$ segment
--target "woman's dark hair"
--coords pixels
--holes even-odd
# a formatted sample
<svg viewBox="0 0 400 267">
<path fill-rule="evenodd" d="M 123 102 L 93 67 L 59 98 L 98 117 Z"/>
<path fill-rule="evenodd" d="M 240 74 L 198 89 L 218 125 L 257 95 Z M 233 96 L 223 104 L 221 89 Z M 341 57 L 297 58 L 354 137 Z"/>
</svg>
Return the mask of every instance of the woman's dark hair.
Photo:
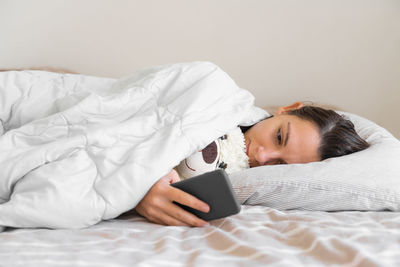
<svg viewBox="0 0 400 267">
<path fill-rule="evenodd" d="M 369 144 L 359 136 L 355 130 L 354 125 L 350 120 L 346 119 L 337 113 L 335 111 L 313 106 L 303 106 L 301 108 L 289 111 L 285 114 L 296 116 L 300 118 L 311 122 L 318 127 L 321 139 L 321 142 L 318 151 L 321 160 L 329 158 L 342 156 L 363 150 L 369 147 Z"/>
<path fill-rule="evenodd" d="M 305 120 L 309 121 L 316 125 L 319 131 L 321 139 L 320 145 L 318 149 L 318 153 L 322 161 L 323 160 L 329 158 L 342 156 L 363 150 L 370 146 L 367 142 L 360 137 L 355 130 L 354 125 L 350 120 L 346 119 L 339 114 L 332 110 L 329 110 L 319 107 L 307 105 L 297 109 L 284 113 L 289 115 L 293 115 Z M 253 126 L 241 126 L 243 134 Z M 264 119 L 267 119 L 273 117 L 272 115 Z"/>
</svg>

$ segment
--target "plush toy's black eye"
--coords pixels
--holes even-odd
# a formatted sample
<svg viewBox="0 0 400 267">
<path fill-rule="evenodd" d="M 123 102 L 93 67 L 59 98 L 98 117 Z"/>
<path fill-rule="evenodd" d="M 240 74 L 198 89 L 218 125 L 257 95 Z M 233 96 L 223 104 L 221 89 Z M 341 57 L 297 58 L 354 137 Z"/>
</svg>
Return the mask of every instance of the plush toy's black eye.
<svg viewBox="0 0 400 267">
<path fill-rule="evenodd" d="M 218 167 L 222 169 L 226 169 L 227 168 L 227 164 L 223 162 L 221 162 Z"/>
<path fill-rule="evenodd" d="M 213 142 L 210 144 L 202 150 L 202 152 L 203 160 L 208 164 L 209 164 L 213 163 L 216 159 L 218 155 L 218 151 L 217 144 L 214 142 Z"/>
<path fill-rule="evenodd" d="M 221 140 L 226 140 L 227 139 L 227 135 L 226 134 L 220 137 Z"/>
</svg>

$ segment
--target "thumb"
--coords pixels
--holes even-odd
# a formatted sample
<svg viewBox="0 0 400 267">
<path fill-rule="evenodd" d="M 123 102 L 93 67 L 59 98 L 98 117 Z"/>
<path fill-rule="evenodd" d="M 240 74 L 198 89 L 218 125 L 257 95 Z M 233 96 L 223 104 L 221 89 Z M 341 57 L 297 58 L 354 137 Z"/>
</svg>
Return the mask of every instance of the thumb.
<svg viewBox="0 0 400 267">
<path fill-rule="evenodd" d="M 175 169 L 172 169 L 170 173 L 169 172 L 168 176 L 170 179 L 170 183 L 180 182 L 179 181 L 181 180 L 179 176 L 179 175 Z"/>
</svg>

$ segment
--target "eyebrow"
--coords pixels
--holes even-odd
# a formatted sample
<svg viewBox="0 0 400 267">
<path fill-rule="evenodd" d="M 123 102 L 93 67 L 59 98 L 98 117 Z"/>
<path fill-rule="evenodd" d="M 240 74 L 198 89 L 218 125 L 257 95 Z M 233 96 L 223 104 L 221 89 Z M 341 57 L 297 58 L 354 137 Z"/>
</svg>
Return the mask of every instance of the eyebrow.
<svg viewBox="0 0 400 267">
<path fill-rule="evenodd" d="M 284 146 L 286 146 L 290 136 L 290 122 L 288 122 L 287 128 L 285 141 L 284 142 Z"/>
</svg>

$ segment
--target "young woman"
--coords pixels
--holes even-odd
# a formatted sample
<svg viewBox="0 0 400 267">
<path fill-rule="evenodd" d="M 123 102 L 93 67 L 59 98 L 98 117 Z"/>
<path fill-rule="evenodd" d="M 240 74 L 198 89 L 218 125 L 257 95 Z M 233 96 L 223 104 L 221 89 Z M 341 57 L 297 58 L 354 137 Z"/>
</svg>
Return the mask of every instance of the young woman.
<svg viewBox="0 0 400 267">
<path fill-rule="evenodd" d="M 300 101 L 288 106 L 281 107 L 270 117 L 259 122 L 252 126 L 241 128 L 244 133 L 245 144 L 250 167 L 268 165 L 302 163 L 308 163 L 345 155 L 365 149 L 370 145 L 357 134 L 351 121 L 345 119 L 334 111 L 312 106 L 304 106 Z M 204 212 L 209 212 L 209 206 L 193 196 L 169 185 L 180 180 L 179 176 L 176 170 L 172 170 L 155 184 L 136 207 L 138 213 L 153 222 L 166 225 L 205 226 L 207 222 L 182 209 L 173 203 L 174 201 Z"/>
</svg>

